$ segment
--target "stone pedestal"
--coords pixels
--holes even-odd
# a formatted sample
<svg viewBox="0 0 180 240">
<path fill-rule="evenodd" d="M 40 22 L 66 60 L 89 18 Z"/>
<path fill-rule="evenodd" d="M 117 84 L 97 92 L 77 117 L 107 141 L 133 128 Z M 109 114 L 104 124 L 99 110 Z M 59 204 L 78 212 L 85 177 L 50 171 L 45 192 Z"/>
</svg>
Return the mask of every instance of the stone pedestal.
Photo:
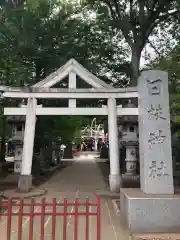
<svg viewBox="0 0 180 240">
<path fill-rule="evenodd" d="M 23 193 L 29 192 L 32 187 L 32 175 L 20 175 L 19 177 L 18 188 L 20 192 L 25 192 Z"/>
<path fill-rule="evenodd" d="M 143 193 L 140 189 L 135 188 L 133 189 L 129 188 L 120 189 L 120 212 L 121 218 L 124 222 L 124 224 L 128 229 L 132 233 L 153 233 L 180 232 L 180 195 L 169 194 L 165 195 L 153 194 L 147 194 Z"/>
</svg>

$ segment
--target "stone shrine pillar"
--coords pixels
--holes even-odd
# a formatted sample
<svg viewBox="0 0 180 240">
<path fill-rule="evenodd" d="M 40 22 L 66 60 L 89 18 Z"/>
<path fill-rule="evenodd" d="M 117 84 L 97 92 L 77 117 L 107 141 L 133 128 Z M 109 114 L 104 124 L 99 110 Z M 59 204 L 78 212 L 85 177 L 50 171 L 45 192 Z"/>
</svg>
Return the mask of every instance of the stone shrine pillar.
<svg viewBox="0 0 180 240">
<path fill-rule="evenodd" d="M 121 179 L 120 176 L 119 154 L 119 146 L 118 135 L 117 118 L 116 99 L 112 98 L 109 98 L 108 101 L 108 131 L 109 143 L 109 147 L 110 167 L 110 171 L 109 180 L 110 190 L 113 192 L 119 192 L 120 188 Z"/>
<path fill-rule="evenodd" d="M 179 231 L 180 227 L 180 222 L 177 220 L 180 219 L 180 194 L 174 195 L 173 176 L 171 144 L 170 119 L 169 106 L 168 81 L 168 76 L 166 72 L 149 70 L 142 73 L 138 81 L 138 89 L 139 101 L 138 105 L 139 111 L 139 140 L 140 162 L 140 177 L 141 189 L 136 188 L 132 189 L 128 188 L 120 188 L 120 202 L 121 216 L 130 233 L 163 233 L 171 233 Z"/>
<path fill-rule="evenodd" d="M 34 98 L 29 98 L 28 100 L 26 118 L 25 128 L 24 141 L 23 150 L 22 161 L 21 174 L 19 178 L 19 182 L 18 187 L 20 191 L 24 192 L 28 192 L 30 189 L 32 185 L 32 177 L 31 173 L 32 163 L 33 154 L 34 142 L 35 129 L 36 119 L 36 112 L 37 100 Z"/>
<path fill-rule="evenodd" d="M 168 77 L 167 73 L 160 71 L 148 71 L 142 73 L 138 83 L 139 101 L 139 139 L 140 161 L 140 175 L 141 189 L 144 193 L 149 194 L 174 194 L 173 179 L 172 156 L 171 143 L 170 121 L 169 104 L 168 81 Z"/>
</svg>

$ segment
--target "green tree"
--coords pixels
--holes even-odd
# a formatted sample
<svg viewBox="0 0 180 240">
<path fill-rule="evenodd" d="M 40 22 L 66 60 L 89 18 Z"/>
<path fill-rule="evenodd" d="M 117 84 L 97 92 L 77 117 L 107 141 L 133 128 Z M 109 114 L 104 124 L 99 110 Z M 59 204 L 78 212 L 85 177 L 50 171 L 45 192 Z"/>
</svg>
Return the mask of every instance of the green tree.
<svg viewBox="0 0 180 240">
<path fill-rule="evenodd" d="M 139 75 L 139 71 L 140 61 L 142 51 L 149 40 L 149 37 L 157 33 L 159 27 L 167 28 L 174 19 L 179 17 L 180 10 L 179 10 L 177 2 L 173 0 L 143 0 L 112 0 L 85 0 L 85 5 L 90 5 L 91 9 L 95 10 L 97 14 L 103 15 L 106 20 L 114 28 L 118 31 L 122 33 L 124 37 L 126 42 L 129 46 L 131 53 L 130 66 L 131 82 L 132 86 L 137 84 L 137 79 Z"/>
</svg>

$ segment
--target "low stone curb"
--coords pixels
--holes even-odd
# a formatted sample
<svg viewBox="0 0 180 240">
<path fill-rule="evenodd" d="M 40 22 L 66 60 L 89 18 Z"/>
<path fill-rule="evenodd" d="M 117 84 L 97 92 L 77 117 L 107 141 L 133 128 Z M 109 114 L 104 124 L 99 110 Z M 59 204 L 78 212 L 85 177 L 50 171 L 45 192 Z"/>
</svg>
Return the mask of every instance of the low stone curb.
<svg viewBox="0 0 180 240">
<path fill-rule="evenodd" d="M 107 197 L 116 198 L 117 199 L 118 198 L 119 200 L 120 196 L 120 193 L 115 193 L 108 191 L 96 191 L 96 194 L 102 196 L 103 197 Z"/>
<path fill-rule="evenodd" d="M 30 191 L 31 192 L 26 193 L 22 193 L 18 192 L 18 189 L 8 190 L 1 193 L 0 196 L 2 196 L 3 199 L 17 198 L 17 199 L 21 198 L 22 199 L 26 199 L 38 197 L 43 196 L 47 193 L 47 189 L 35 189 L 35 188 Z"/>
</svg>

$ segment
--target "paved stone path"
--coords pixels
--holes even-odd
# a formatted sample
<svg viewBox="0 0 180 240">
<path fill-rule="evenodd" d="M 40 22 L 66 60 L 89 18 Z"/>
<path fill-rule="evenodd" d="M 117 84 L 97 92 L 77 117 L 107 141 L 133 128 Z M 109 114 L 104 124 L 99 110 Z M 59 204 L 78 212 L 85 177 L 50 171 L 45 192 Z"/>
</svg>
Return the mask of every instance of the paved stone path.
<svg viewBox="0 0 180 240">
<path fill-rule="evenodd" d="M 58 202 L 62 202 L 65 197 L 69 201 L 73 202 L 76 197 L 82 202 L 84 202 L 87 196 L 94 203 L 96 199 L 96 194 L 99 190 L 102 191 L 107 191 L 108 187 L 103 178 L 101 172 L 96 163 L 92 160 L 88 159 L 87 161 L 82 160 L 77 161 L 77 160 L 61 171 L 55 174 L 48 182 L 41 186 L 41 188 L 47 188 L 48 190 L 46 198 L 49 200 L 52 200 L 52 198 L 56 198 Z M 112 204 L 112 200 L 105 198 L 101 198 L 101 240 L 120 240 L 124 240 L 128 238 L 126 232 L 122 229 L 119 218 L 116 214 Z M 51 240 L 52 222 L 52 217 L 50 216 L 45 218 L 44 229 L 45 227 L 45 236 L 44 240 Z M 78 224 L 78 240 L 85 240 L 85 218 L 81 215 Z M 68 215 L 67 224 L 67 240 L 73 240 L 74 224 L 74 218 Z M 90 218 L 90 227 L 89 240 L 96 240 L 96 221 L 92 215 Z M 63 218 L 58 216 L 56 223 L 56 231 L 57 239 L 62 239 Z M 33 240 L 40 240 L 40 218 L 35 216 L 34 232 L 34 236 Z M 29 227 L 29 218 L 25 217 L 23 219 L 23 236 L 22 240 L 28 239 Z M 13 218 L 12 225 L 12 236 L 11 240 L 18 240 L 17 233 L 17 228 L 18 220 Z M 2 237 L 5 236 L 5 225 L 6 223 L 4 219 L 1 219 L 0 224 L 1 240 L 7 239 Z M 34 212 L 39 212 L 41 211 L 40 207 L 36 207 Z M 69 207 L 68 211 L 72 212 L 74 211 L 74 207 Z M 89 211 L 94 211 L 92 206 Z M 18 208 L 15 208 L 14 211 L 18 211 Z M 36 201 L 40 200 L 40 198 L 37 198 Z M 79 210 L 83 211 L 83 207 Z M 51 210 L 49 207 L 49 211 Z"/>
</svg>

